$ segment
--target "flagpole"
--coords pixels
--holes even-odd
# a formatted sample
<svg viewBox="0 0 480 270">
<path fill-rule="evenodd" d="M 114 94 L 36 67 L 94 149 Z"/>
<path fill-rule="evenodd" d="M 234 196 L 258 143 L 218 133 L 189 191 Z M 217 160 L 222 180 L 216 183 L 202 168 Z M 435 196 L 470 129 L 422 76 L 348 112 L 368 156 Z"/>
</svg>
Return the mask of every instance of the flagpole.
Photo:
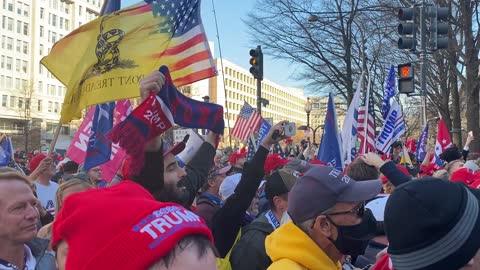
<svg viewBox="0 0 480 270">
<path fill-rule="evenodd" d="M 368 80 L 366 92 L 365 107 L 364 127 L 364 139 L 363 143 L 364 143 L 363 147 L 363 151 L 366 152 L 367 137 L 368 129 L 368 125 L 370 100 L 370 95 L 371 81 L 371 77 L 369 72 L 368 75 Z"/>
<path fill-rule="evenodd" d="M 50 157 L 58 139 L 59 134 L 62 126 L 61 122 L 59 120 L 54 136 L 52 140 L 49 148 L 47 153 L 47 157 Z"/>
</svg>

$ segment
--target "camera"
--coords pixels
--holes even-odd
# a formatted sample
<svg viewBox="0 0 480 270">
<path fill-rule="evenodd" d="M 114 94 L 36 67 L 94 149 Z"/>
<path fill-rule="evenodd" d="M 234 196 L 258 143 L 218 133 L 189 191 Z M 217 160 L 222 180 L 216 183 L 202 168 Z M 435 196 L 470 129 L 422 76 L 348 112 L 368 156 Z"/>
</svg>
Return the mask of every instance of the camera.
<svg viewBox="0 0 480 270">
<path fill-rule="evenodd" d="M 284 131 L 284 135 L 288 137 L 292 137 L 295 136 L 296 132 L 296 124 L 293 122 L 289 122 L 283 126 Z"/>
</svg>

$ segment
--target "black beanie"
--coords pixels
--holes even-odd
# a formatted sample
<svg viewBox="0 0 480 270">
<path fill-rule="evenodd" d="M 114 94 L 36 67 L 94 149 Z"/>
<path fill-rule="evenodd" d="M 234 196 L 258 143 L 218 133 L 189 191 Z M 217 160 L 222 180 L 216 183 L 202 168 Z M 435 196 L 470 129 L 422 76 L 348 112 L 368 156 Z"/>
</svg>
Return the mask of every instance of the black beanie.
<svg viewBox="0 0 480 270">
<path fill-rule="evenodd" d="M 389 198 L 385 210 L 385 218 L 384 222 L 386 234 L 389 241 L 388 253 L 392 261 L 395 270 L 447 270 L 458 269 L 466 265 L 475 255 L 480 247 L 480 219 L 479 209 L 480 191 L 467 187 L 461 183 L 455 183 L 434 178 L 425 178 L 418 180 L 413 180 L 396 188 Z"/>
</svg>

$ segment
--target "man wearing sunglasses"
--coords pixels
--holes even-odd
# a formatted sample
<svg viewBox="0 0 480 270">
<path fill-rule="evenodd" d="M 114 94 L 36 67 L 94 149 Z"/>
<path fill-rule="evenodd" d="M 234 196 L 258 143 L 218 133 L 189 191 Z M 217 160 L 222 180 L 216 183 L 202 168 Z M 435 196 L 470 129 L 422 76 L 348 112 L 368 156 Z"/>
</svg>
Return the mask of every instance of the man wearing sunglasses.
<svg viewBox="0 0 480 270">
<path fill-rule="evenodd" d="M 268 269 L 272 270 L 283 269 L 307 269 L 338 270 L 342 269 L 342 260 L 345 255 L 358 255 L 363 253 L 369 241 L 375 234 L 376 226 L 375 219 L 369 209 L 365 210 L 365 201 L 374 198 L 381 190 L 381 180 L 376 180 L 357 182 L 335 168 L 317 165 L 307 171 L 304 176 L 299 178 L 289 194 L 289 200 L 288 213 L 293 221 L 282 226 L 267 237 L 265 243 L 267 253 L 273 262 Z"/>
</svg>

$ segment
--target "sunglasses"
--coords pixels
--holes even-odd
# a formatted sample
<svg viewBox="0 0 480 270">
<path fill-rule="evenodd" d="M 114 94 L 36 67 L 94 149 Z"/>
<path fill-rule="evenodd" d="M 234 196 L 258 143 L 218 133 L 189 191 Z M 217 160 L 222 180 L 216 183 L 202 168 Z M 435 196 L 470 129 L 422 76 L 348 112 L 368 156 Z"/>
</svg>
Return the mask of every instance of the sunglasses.
<svg viewBox="0 0 480 270">
<path fill-rule="evenodd" d="M 364 216 L 365 210 L 365 202 L 362 202 L 352 209 L 348 211 L 335 212 L 329 213 L 324 213 L 324 215 L 329 216 L 340 215 L 349 214 L 353 214 L 360 218 L 361 218 Z"/>
</svg>

